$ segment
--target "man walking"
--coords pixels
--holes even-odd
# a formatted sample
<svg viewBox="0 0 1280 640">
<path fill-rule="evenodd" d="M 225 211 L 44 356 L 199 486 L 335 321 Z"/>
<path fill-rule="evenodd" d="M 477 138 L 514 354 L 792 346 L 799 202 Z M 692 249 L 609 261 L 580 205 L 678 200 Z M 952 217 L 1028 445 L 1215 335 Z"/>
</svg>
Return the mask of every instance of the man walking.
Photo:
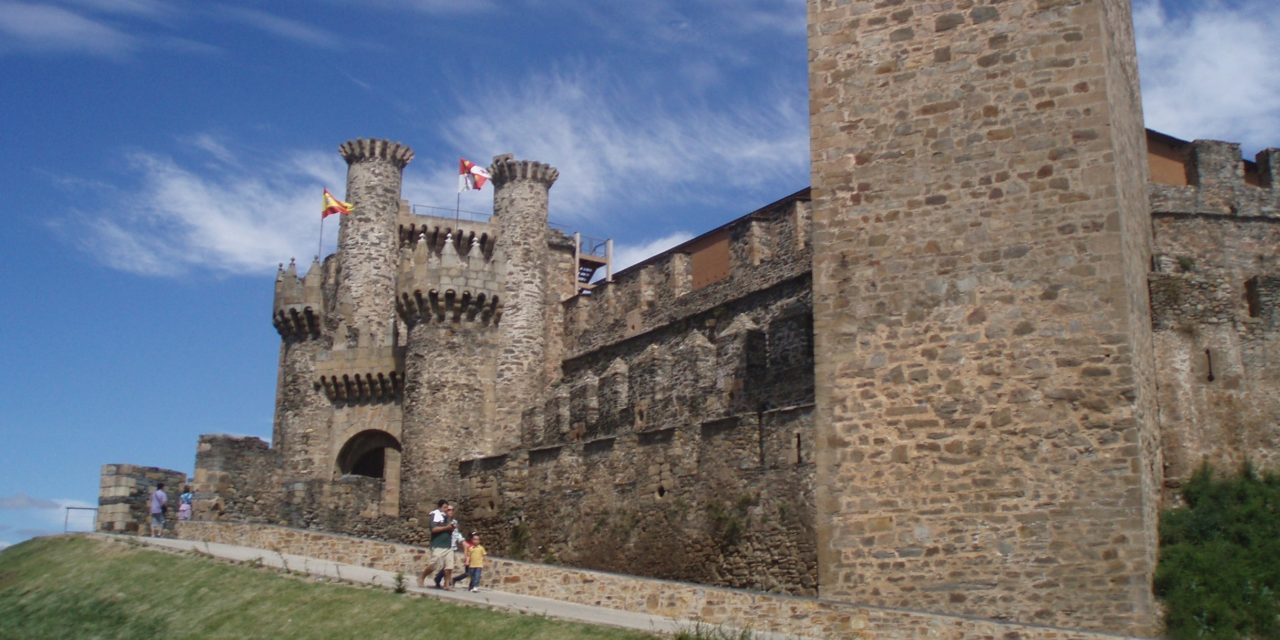
<svg viewBox="0 0 1280 640">
<path fill-rule="evenodd" d="M 432 573 L 441 572 L 445 586 L 441 586 L 441 582 L 437 579 L 436 586 L 446 590 L 452 590 L 453 554 L 451 546 L 453 535 L 457 528 L 457 522 L 453 518 L 453 508 L 444 500 L 437 510 L 432 512 L 430 531 L 431 537 L 429 546 L 430 552 L 430 562 L 419 576 L 417 582 L 420 588 L 425 586 L 426 576 Z"/>
<path fill-rule="evenodd" d="M 165 524 L 165 510 L 167 503 L 167 494 L 163 491 L 164 483 L 157 483 L 156 488 L 152 494 L 149 502 L 150 524 L 150 532 L 152 537 L 162 537 Z"/>
</svg>

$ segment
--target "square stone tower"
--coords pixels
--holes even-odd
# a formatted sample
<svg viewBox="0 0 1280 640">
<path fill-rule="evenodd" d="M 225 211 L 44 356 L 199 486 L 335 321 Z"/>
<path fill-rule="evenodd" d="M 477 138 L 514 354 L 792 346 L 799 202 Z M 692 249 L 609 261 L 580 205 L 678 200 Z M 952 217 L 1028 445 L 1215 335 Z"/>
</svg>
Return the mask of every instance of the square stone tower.
<svg viewBox="0 0 1280 640">
<path fill-rule="evenodd" d="M 1145 635 L 1156 628 L 1151 582 L 1155 561 L 1160 465 L 1153 411 L 1152 352 L 1146 281 L 1150 258 L 1145 149 L 1129 0 L 964 0 L 945 2 L 809 0 L 817 435 L 819 583 L 821 597 Z"/>
</svg>

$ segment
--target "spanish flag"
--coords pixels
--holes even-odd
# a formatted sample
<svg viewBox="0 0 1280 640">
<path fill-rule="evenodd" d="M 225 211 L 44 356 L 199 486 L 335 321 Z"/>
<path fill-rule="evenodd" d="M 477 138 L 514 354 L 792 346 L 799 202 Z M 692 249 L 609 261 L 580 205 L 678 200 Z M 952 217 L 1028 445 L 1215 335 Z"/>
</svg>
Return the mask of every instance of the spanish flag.
<svg viewBox="0 0 1280 640">
<path fill-rule="evenodd" d="M 344 215 L 349 214 L 352 208 L 351 204 L 337 199 L 325 188 L 323 193 L 322 214 L 322 219 L 332 214 L 340 214 Z"/>
</svg>

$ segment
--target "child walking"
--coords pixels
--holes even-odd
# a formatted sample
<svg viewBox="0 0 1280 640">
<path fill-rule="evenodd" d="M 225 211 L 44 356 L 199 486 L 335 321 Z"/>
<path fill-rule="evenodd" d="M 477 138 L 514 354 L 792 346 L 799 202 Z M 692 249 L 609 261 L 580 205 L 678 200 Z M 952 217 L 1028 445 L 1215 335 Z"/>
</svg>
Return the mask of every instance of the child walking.
<svg viewBox="0 0 1280 640">
<path fill-rule="evenodd" d="M 487 552 L 480 542 L 480 537 L 478 533 L 472 532 L 468 541 L 469 543 L 466 549 L 466 558 L 467 572 L 470 578 L 469 587 L 469 591 L 474 592 L 478 591 L 485 559 Z"/>
</svg>

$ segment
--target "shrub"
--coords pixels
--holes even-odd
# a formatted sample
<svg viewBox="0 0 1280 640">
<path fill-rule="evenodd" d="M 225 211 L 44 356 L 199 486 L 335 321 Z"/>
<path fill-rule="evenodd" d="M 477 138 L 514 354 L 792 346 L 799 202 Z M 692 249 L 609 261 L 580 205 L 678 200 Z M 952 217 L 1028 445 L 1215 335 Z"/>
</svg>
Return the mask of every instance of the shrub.
<svg viewBox="0 0 1280 640">
<path fill-rule="evenodd" d="M 1280 638 L 1280 476 L 1271 473 L 1260 478 L 1247 464 L 1236 478 L 1216 479 L 1207 465 L 1197 471 L 1182 491 L 1187 506 L 1163 512 L 1160 525 L 1160 556 L 1155 577 L 1155 592 L 1167 605 L 1165 622 L 1168 636 L 1176 639 L 1199 638 Z"/>
</svg>

